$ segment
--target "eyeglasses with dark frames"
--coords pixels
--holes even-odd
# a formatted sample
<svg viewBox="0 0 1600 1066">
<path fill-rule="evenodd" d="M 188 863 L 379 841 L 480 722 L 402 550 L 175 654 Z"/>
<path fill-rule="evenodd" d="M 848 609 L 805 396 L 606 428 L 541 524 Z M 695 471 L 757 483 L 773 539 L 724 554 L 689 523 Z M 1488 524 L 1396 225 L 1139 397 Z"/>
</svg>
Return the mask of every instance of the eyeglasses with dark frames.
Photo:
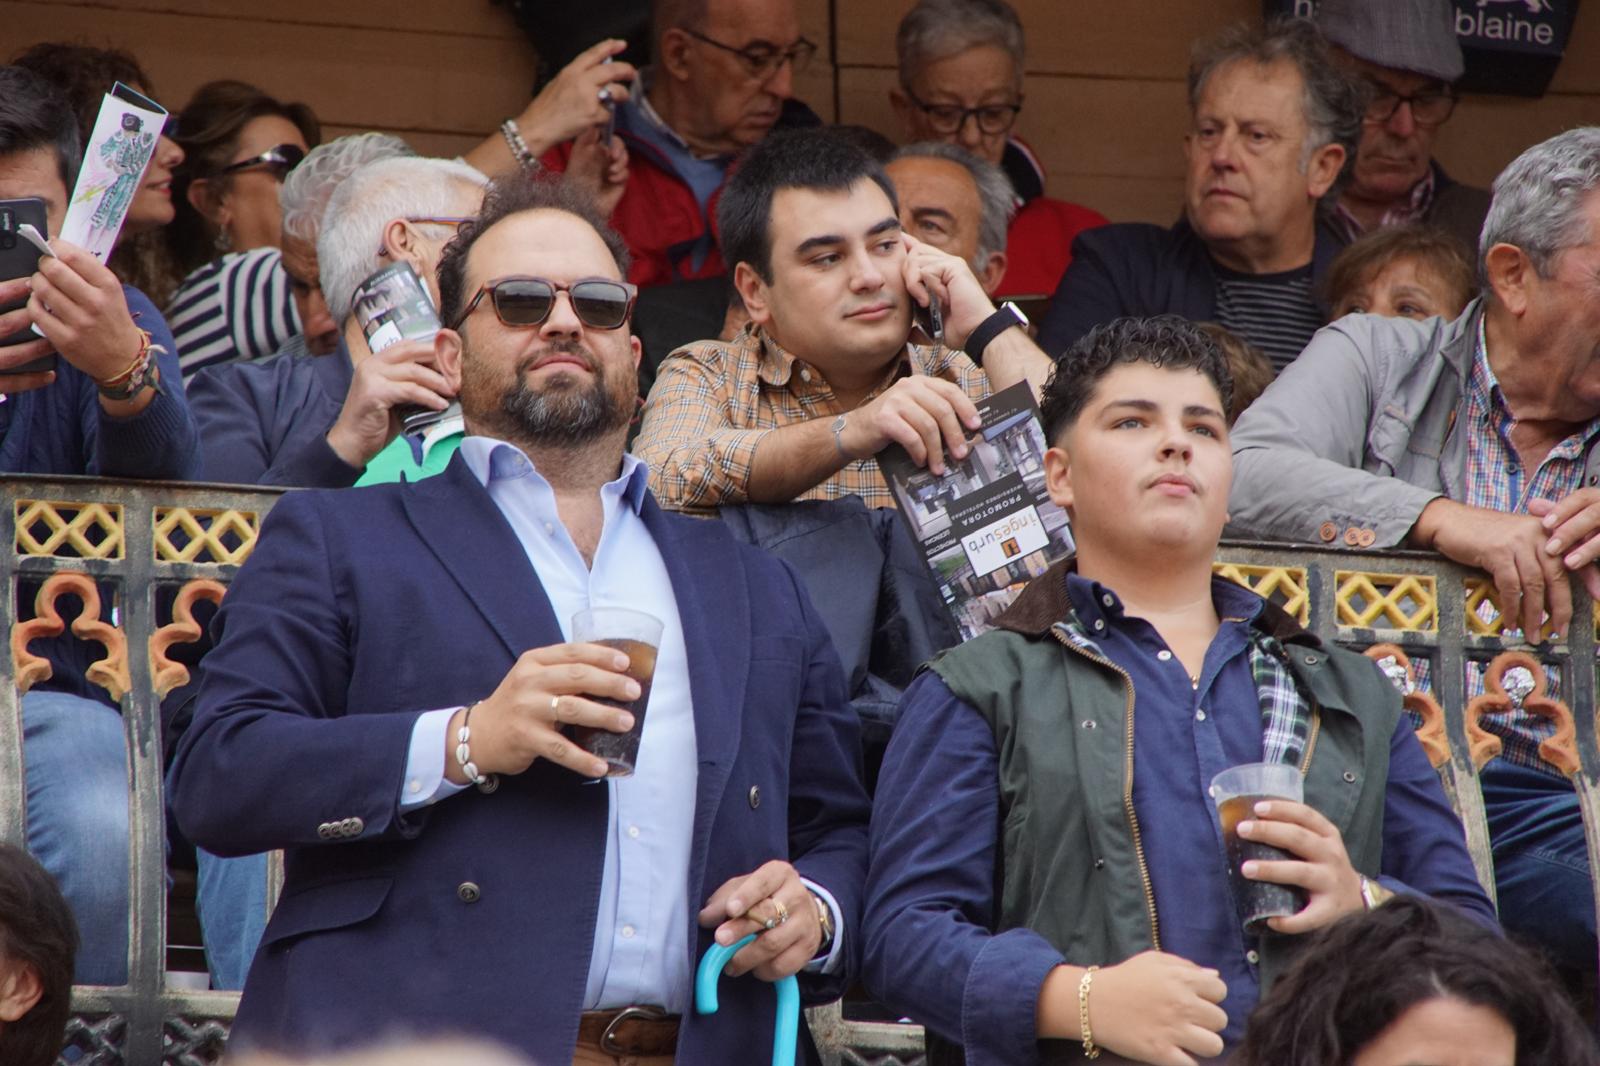
<svg viewBox="0 0 1600 1066">
<path fill-rule="evenodd" d="M 1449 119 L 1457 102 L 1457 95 L 1449 88 L 1431 88 L 1413 94 L 1403 95 L 1378 82 L 1372 82 L 1371 94 L 1364 118 L 1369 123 L 1387 123 L 1403 104 L 1409 104 L 1414 123 L 1425 126 L 1437 126 Z"/>
<path fill-rule="evenodd" d="M 958 105 L 931 104 L 920 99 L 906 89 L 907 96 L 915 106 L 927 116 L 930 126 L 937 132 L 944 135 L 956 134 L 964 127 L 969 118 L 975 119 L 981 132 L 992 135 L 1006 133 L 1012 128 L 1022 108 L 1021 103 L 1011 104 L 994 104 L 968 108 Z"/>
<path fill-rule="evenodd" d="M 481 286 L 451 327 L 458 330 L 486 295 L 490 297 L 496 316 L 503 325 L 514 328 L 535 327 L 546 321 L 554 308 L 558 293 L 566 292 L 576 315 L 583 324 L 592 328 L 608 330 L 619 328 L 628 321 L 638 289 L 631 283 L 601 278 L 583 278 L 566 285 L 530 276 L 511 276 L 492 280 Z"/>
<path fill-rule="evenodd" d="M 295 144 L 280 144 L 264 151 L 255 156 L 226 165 L 217 171 L 218 177 L 257 167 L 265 167 L 272 171 L 275 177 L 280 181 L 306 157 L 306 150 Z"/>
<path fill-rule="evenodd" d="M 753 81 L 764 82 L 774 76 L 785 62 L 790 63 L 796 75 L 804 73 L 819 46 L 802 36 L 786 48 L 766 41 L 757 41 L 742 47 L 732 46 L 687 27 L 679 27 L 690 37 L 737 56 Z"/>
</svg>

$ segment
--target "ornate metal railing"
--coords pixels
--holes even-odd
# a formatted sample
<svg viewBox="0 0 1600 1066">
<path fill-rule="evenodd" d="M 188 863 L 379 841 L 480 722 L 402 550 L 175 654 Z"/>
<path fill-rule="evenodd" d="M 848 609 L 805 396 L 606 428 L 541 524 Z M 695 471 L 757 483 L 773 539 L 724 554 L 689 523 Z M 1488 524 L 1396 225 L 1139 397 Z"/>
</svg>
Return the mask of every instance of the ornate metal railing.
<svg viewBox="0 0 1600 1066">
<path fill-rule="evenodd" d="M 20 695 L 46 678 L 51 666 L 28 645 L 66 630 L 106 648 L 88 675 L 119 704 L 126 724 L 131 790 L 129 980 L 122 987 L 79 986 L 64 1060 L 88 1066 L 206 1066 L 220 1058 L 237 995 L 172 988 L 165 979 L 166 889 L 160 698 L 188 680 L 188 669 L 171 656 L 175 647 L 200 637 L 193 610 L 201 600 L 217 601 L 251 548 L 276 492 L 231 487 L 14 477 L 0 481 L 0 623 L 10 638 L 13 685 L 0 685 L 0 839 L 21 843 L 25 837 Z M 1405 691 L 1426 748 L 1462 821 L 1480 878 L 1492 892 L 1492 870 L 1478 774 L 1500 743 L 1480 727 L 1481 716 L 1516 705 L 1556 723 L 1542 756 L 1575 784 L 1590 845 L 1591 870 L 1600 882 L 1600 752 L 1596 743 L 1596 628 L 1592 602 L 1575 582 L 1576 619 L 1566 641 L 1531 647 L 1502 626 L 1492 591 L 1482 576 L 1433 555 L 1227 543 L 1219 553 L 1218 571 L 1278 603 L 1323 638 L 1373 655 Z M 811 1027 L 828 1066 L 913 1066 L 923 1061 L 920 1026 L 851 1021 L 835 1005 L 810 1012 Z M 60 601 L 75 598 L 85 605 L 75 617 L 63 614 Z"/>
</svg>

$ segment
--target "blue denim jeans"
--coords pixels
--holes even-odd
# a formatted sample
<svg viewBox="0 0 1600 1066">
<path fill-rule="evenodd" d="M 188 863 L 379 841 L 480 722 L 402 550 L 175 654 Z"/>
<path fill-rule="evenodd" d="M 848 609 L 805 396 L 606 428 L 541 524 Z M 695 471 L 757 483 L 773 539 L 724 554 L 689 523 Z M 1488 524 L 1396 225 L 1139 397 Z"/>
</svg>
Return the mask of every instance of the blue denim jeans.
<svg viewBox="0 0 1600 1066">
<path fill-rule="evenodd" d="M 1579 805 L 1573 787 L 1564 779 L 1497 759 L 1485 766 L 1481 779 L 1495 866 L 1500 919 L 1506 930 L 1541 947 L 1557 965 L 1593 971 L 1597 961 L 1595 902 Z"/>
<path fill-rule="evenodd" d="M 29 692 L 22 697 L 23 750 L 26 779 L 27 842 L 29 849 L 57 881 L 76 919 L 81 943 L 74 966 L 76 983 L 118 985 L 127 982 L 129 927 L 129 819 L 128 760 L 122 716 L 115 708 L 81 697 L 59 692 Z"/>
<path fill-rule="evenodd" d="M 266 888 L 268 857 L 264 854 L 224 859 L 197 847 L 198 874 L 197 907 L 213 989 L 240 990 L 263 934 L 267 918 Z"/>
</svg>

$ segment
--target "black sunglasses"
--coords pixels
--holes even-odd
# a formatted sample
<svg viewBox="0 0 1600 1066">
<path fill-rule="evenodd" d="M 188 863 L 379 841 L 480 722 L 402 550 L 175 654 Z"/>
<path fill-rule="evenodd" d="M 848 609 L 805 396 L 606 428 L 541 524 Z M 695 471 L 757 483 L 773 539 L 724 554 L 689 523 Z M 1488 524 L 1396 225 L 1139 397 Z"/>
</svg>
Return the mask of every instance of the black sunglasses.
<svg viewBox="0 0 1600 1066">
<path fill-rule="evenodd" d="M 257 155 L 222 167 L 217 173 L 221 176 L 255 167 L 268 167 L 281 180 L 306 157 L 306 150 L 294 144 L 281 144 L 268 149 Z"/>
<path fill-rule="evenodd" d="M 567 286 L 536 277 L 514 276 L 489 281 L 480 288 L 453 325 L 457 330 L 488 293 L 500 323 L 510 327 L 530 327 L 539 325 L 547 319 L 555 306 L 557 293 L 567 292 L 575 315 L 588 327 L 607 330 L 619 328 L 628 320 L 638 289 L 631 283 L 598 278 L 580 279 Z"/>
</svg>

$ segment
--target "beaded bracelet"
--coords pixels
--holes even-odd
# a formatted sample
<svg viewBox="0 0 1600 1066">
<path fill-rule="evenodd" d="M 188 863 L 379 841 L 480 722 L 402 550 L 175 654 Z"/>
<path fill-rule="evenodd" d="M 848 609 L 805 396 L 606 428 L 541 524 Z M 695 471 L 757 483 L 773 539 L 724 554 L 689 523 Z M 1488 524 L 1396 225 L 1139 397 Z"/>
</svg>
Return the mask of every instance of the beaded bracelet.
<svg viewBox="0 0 1600 1066">
<path fill-rule="evenodd" d="M 538 163 L 522 135 L 514 118 L 508 118 L 502 124 L 500 129 L 513 157 L 524 169 L 531 170 L 538 168 Z"/>
<path fill-rule="evenodd" d="M 480 773 L 475 763 L 471 760 L 470 744 L 470 715 L 480 701 L 476 701 L 471 705 L 467 706 L 457 736 L 456 758 L 463 773 L 473 784 L 481 787 L 487 783 L 488 778 Z"/>
<path fill-rule="evenodd" d="M 1078 992 L 1082 1048 L 1085 1058 L 1093 1060 L 1099 1057 L 1101 1050 L 1094 1042 L 1089 1017 L 1089 998 L 1094 973 L 1099 967 L 1090 965 L 1085 971 L 1080 981 Z"/>
</svg>

